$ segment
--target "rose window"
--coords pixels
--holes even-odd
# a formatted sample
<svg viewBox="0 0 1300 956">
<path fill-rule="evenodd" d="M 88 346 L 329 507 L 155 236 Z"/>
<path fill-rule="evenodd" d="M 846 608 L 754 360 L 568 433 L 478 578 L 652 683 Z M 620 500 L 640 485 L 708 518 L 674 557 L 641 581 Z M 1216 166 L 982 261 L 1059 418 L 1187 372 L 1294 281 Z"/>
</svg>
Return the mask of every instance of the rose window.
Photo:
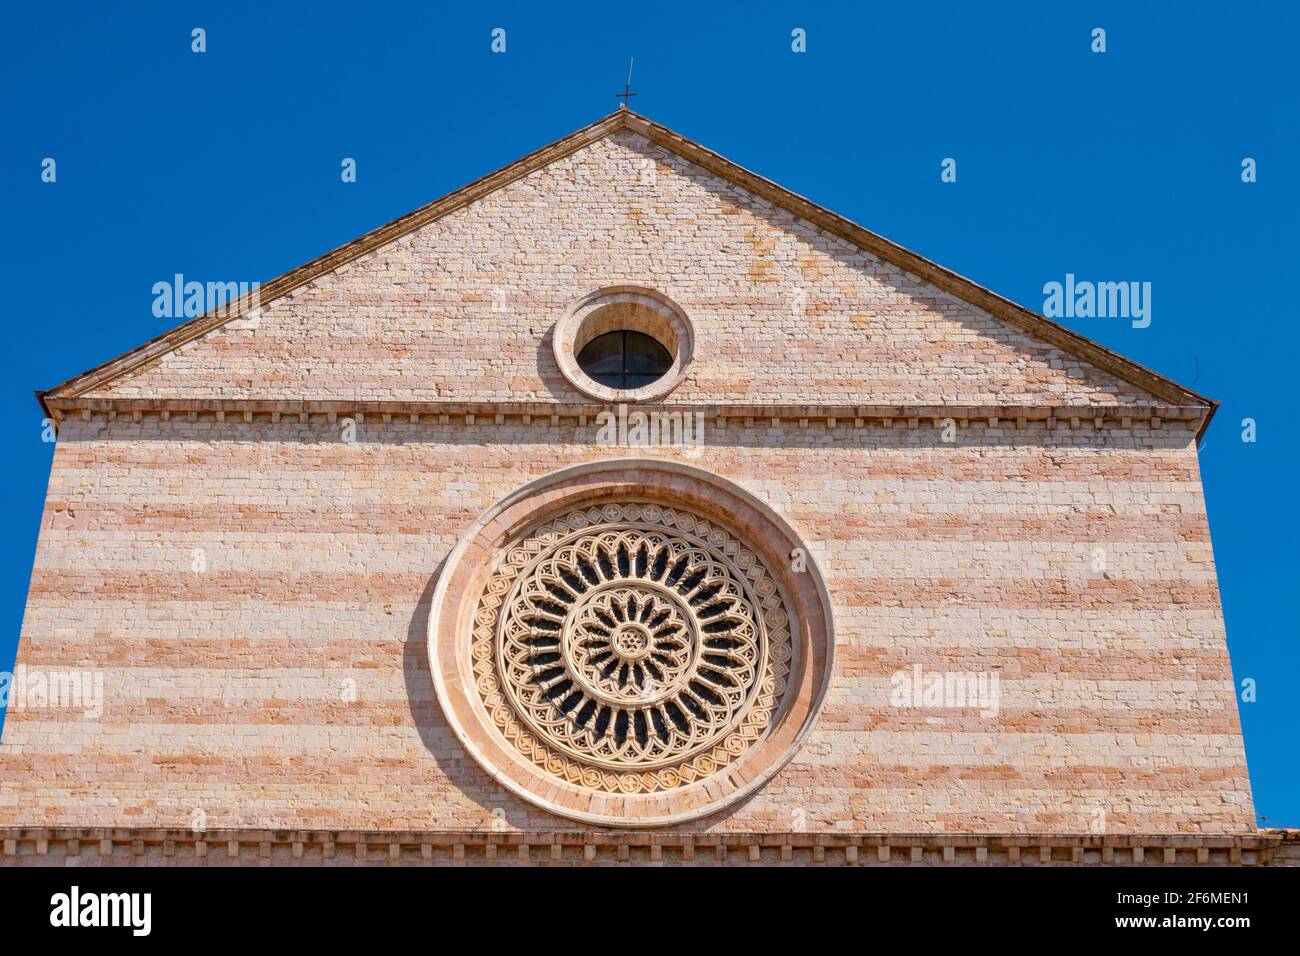
<svg viewBox="0 0 1300 956">
<path fill-rule="evenodd" d="M 487 583 L 476 618 L 472 655 L 479 692 L 493 722 L 517 750 L 558 776 L 590 788 L 632 793 L 669 789 L 704 778 L 741 755 L 764 734 L 784 693 L 791 657 L 789 615 L 773 578 L 753 551 L 724 528 L 684 511 L 641 502 L 588 507 L 543 524 L 510 547 Z"/>
</svg>

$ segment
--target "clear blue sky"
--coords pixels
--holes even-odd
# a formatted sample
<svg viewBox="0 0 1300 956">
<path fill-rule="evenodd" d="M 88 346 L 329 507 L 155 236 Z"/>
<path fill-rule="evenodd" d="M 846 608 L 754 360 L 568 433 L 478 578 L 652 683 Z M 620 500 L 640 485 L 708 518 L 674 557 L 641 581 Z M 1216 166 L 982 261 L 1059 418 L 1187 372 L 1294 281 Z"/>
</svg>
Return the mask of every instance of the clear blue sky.
<svg viewBox="0 0 1300 956">
<path fill-rule="evenodd" d="M 635 108 L 760 173 L 1019 302 L 1041 309 L 1043 284 L 1071 272 L 1082 278 L 1152 282 L 1152 325 L 1140 330 L 1121 320 L 1066 319 L 1074 329 L 1223 402 L 1201 454 L 1234 672 L 1258 682 L 1258 702 L 1241 706 L 1257 810 L 1269 823 L 1300 826 L 1300 642 L 1296 415 L 1285 406 L 1295 391 L 1299 109 L 1293 45 L 1300 23 L 1294 4 L 1087 3 L 785 4 L 536 4 L 132 2 L 8 5 L 0 18 L 0 213 L 5 286 L 3 536 L 0 552 L 0 670 L 13 662 L 52 449 L 41 441 L 41 417 L 32 395 L 158 334 L 171 322 L 153 317 L 151 285 L 178 272 L 205 279 L 268 279 L 609 112 L 635 55 Z M 358 183 L 340 183 L 341 158 L 357 159 Z M 944 157 L 958 160 L 958 183 L 939 182 Z M 40 182 L 42 158 L 57 159 L 57 184 Z M 1258 183 L 1241 182 L 1242 158 L 1258 160 Z M 1240 441 L 1242 418 L 1258 420 L 1258 442 Z M 207 29 L 207 53 L 191 53 L 192 28 Z M 1092 28 L 1107 30 L 1107 53 L 1090 52 Z M 807 30 L 807 53 L 791 52 L 793 28 Z M 492 54 L 490 32 L 506 29 L 506 53 Z"/>
</svg>

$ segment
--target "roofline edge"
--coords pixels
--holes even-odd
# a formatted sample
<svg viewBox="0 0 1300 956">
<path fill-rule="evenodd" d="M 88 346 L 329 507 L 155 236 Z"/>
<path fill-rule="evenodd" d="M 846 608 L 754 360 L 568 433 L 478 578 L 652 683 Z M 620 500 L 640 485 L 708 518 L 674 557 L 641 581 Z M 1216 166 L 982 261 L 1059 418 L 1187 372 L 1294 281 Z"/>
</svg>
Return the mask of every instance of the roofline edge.
<svg viewBox="0 0 1300 956">
<path fill-rule="evenodd" d="M 687 159 L 951 294 L 1157 397 L 1176 403 L 1189 399 L 1209 408 L 1202 432 L 1220 403 L 1163 375 L 906 248 L 752 171 L 624 106 L 583 127 L 267 282 L 260 290 L 255 304 L 249 296 L 181 324 L 126 352 L 42 392 L 41 405 L 47 408 L 44 397 L 69 398 L 106 384 L 243 315 L 252 307 L 262 308 L 310 282 L 471 203 L 619 129 L 627 128 Z"/>
</svg>

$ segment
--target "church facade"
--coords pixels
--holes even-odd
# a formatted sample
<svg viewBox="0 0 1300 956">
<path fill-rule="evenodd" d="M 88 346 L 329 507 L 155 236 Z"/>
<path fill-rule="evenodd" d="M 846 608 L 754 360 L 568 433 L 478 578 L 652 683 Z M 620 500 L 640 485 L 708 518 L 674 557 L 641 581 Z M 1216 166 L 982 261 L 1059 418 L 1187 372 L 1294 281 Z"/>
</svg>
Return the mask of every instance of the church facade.
<svg viewBox="0 0 1300 956">
<path fill-rule="evenodd" d="M 635 113 L 623 109 L 524 158 L 40 396 L 59 434 L 14 676 L 27 706 L 10 707 L 0 748 L 0 828 L 6 864 L 791 863 L 1280 863 L 1297 856 L 1290 836 L 1256 828 L 1195 446 L 1215 403 L 853 224 Z M 58 706 L 71 674 L 103 682 L 98 707 Z"/>
</svg>

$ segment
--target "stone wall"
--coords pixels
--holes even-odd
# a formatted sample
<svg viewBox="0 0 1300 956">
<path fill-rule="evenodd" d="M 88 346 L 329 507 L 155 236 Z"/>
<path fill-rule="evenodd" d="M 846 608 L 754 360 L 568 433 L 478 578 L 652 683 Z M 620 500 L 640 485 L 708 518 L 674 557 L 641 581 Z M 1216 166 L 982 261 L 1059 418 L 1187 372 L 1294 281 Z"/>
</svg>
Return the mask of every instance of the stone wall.
<svg viewBox="0 0 1300 956">
<path fill-rule="evenodd" d="M 363 420 L 352 444 L 341 440 L 342 420 L 256 417 L 251 422 L 151 415 L 68 419 L 61 428 L 17 661 L 30 670 L 102 670 L 106 703 L 98 720 L 69 709 L 10 709 L 0 750 L 0 826 L 445 830 L 507 832 L 582 829 L 512 798 L 460 749 L 437 708 L 425 653 L 426 612 L 439 564 L 477 515 L 523 483 L 569 464 L 636 453 L 597 443 L 595 422 L 535 420 Z M 754 797 L 686 829 L 699 832 L 1252 833 L 1253 814 L 1194 446 L 1186 427 L 1079 429 L 971 421 L 950 444 L 928 426 L 709 422 L 701 449 L 649 449 L 651 456 L 677 458 L 736 481 L 786 518 L 813 548 L 834 601 L 836 666 L 825 709 L 794 760 Z M 891 675 L 920 665 L 926 672 L 995 672 L 1001 677 L 998 713 L 891 706 Z"/>
<path fill-rule="evenodd" d="M 753 795 L 686 830 L 701 835 L 770 834 L 774 852 L 802 842 L 782 834 L 1253 834 L 1253 814 L 1193 438 L 1207 407 L 1175 407 L 895 267 L 625 128 L 589 144 L 85 395 L 60 395 L 61 425 L 17 663 L 36 676 L 88 670 L 103 676 L 104 711 L 11 707 L 0 746 L 0 828 L 38 828 L 13 839 L 14 854 L 73 853 L 66 828 L 153 828 L 151 832 L 351 830 L 496 834 L 575 833 L 583 828 L 511 797 L 457 743 L 437 705 L 426 659 L 426 616 L 440 563 L 478 516 L 521 485 L 570 465 L 610 457 L 672 457 L 733 480 L 790 523 L 814 551 L 833 600 L 837 657 L 825 708 L 792 761 Z M 627 449 L 601 444 L 589 407 L 558 370 L 549 339 L 558 316 L 591 291 L 627 283 L 675 300 L 694 327 L 695 355 L 670 403 L 710 410 L 701 448 Z M 998 675 L 997 713 L 897 705 L 894 675 L 923 672 Z M 127 833 L 99 849 L 164 853 L 170 836 L 148 843 Z M 250 837 L 270 852 L 336 842 Z M 935 425 L 950 410 L 956 420 L 951 443 Z"/>
</svg>

